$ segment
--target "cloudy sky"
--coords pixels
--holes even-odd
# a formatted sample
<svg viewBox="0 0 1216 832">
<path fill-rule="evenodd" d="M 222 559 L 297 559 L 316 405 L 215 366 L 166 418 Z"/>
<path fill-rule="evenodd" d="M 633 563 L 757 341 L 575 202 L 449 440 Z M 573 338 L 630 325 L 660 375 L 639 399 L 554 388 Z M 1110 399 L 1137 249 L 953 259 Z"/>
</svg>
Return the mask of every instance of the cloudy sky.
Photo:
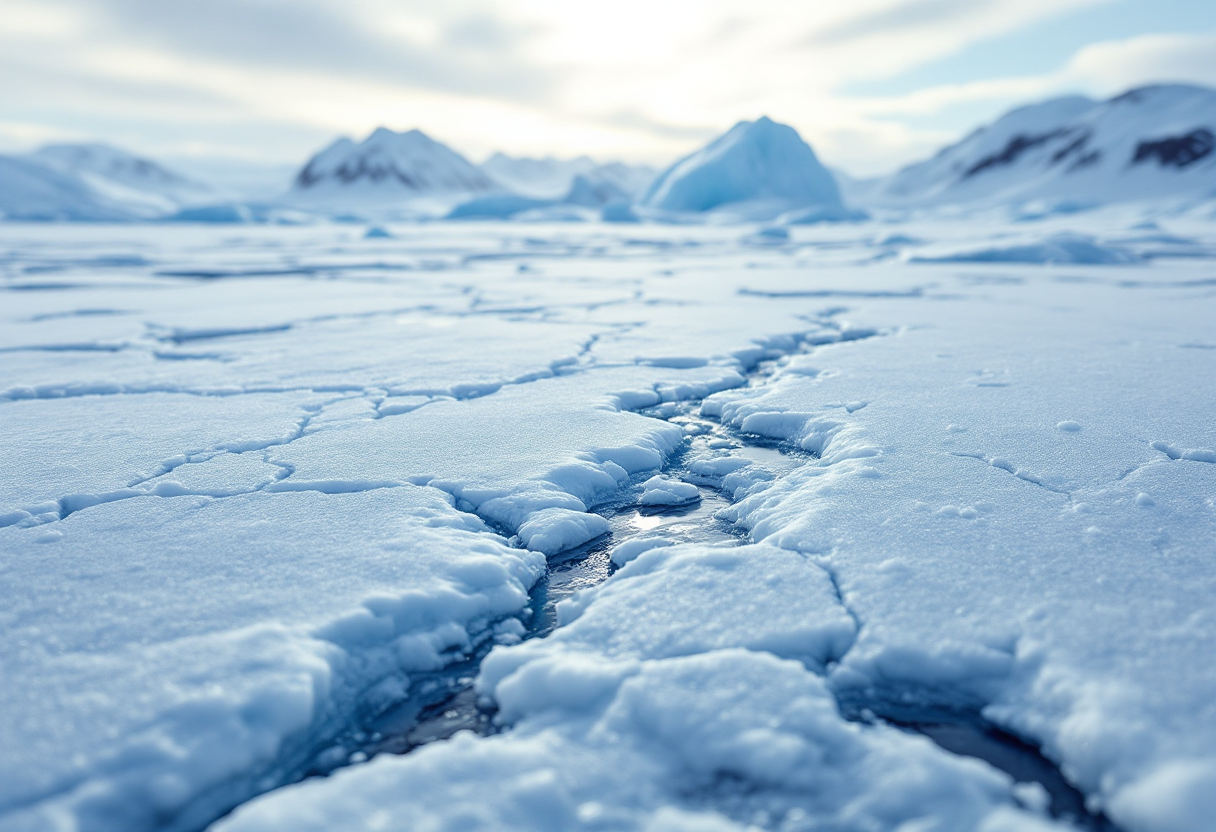
<svg viewBox="0 0 1216 832">
<path fill-rule="evenodd" d="M 418 127 L 478 161 L 496 148 L 515 154 L 578 155 L 664 163 L 742 119 L 766 114 L 797 127 L 827 162 L 859 175 L 882 173 L 929 153 L 1013 105 L 1064 92 L 1106 96 L 1140 83 L 1171 80 L 1216 84 L 1216 2 L 1209 0 L 721 0 L 25 0 L 0 0 L 0 151 L 19 151 L 47 141 L 100 139 L 165 159 L 225 159 L 296 164 L 339 134 L 361 137 L 379 124 L 398 129 Z"/>
</svg>

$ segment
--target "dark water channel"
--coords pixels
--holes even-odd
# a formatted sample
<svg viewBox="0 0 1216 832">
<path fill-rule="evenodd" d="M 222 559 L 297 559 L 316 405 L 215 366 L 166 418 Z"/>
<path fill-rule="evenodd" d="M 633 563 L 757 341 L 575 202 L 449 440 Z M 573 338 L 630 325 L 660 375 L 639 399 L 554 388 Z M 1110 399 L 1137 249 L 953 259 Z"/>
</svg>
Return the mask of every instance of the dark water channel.
<svg viewBox="0 0 1216 832">
<path fill-rule="evenodd" d="M 1119 832 L 1118 828 L 1102 813 L 1093 811 L 1087 806 L 1085 796 L 1063 775 L 1057 764 L 1044 755 L 1039 748 L 987 721 L 979 712 L 937 708 L 927 705 L 911 706 L 846 698 L 841 704 L 842 713 L 848 720 L 870 724 L 881 722 L 926 737 L 948 752 L 984 761 L 1009 775 L 1018 784 L 1036 784 L 1041 790 L 1036 799 L 1022 800 L 1029 807 L 1045 810 L 1053 818 L 1064 821 L 1085 832 Z"/>
<path fill-rule="evenodd" d="M 690 506 L 668 509 L 623 505 L 598 506 L 595 511 L 610 520 L 612 531 L 584 545 L 549 558 L 547 572 L 532 589 L 526 639 L 545 637 L 557 626 L 557 604 L 579 590 L 602 584 L 616 569 L 611 560 L 612 549 L 624 541 L 642 536 L 659 535 L 680 542 L 736 546 L 745 541 L 730 525 L 713 516 L 730 502 L 709 488 L 700 488 L 702 500 Z M 427 678 L 406 701 L 375 719 L 368 727 L 361 751 L 368 756 L 383 752 L 404 753 L 420 745 L 449 737 L 461 730 L 471 730 L 482 735 L 494 734 L 493 711 L 482 706 L 472 685 L 482 659 L 490 648 L 486 645 L 472 657 Z"/>
<path fill-rule="evenodd" d="M 746 542 L 746 534 L 716 515 L 731 502 L 724 494 L 689 474 L 689 466 L 700 458 L 731 455 L 746 458 L 775 479 L 806 462 L 810 456 L 760 439 L 741 436 L 698 414 L 700 401 L 668 403 L 639 413 L 680 425 L 687 434 L 686 447 L 674 456 L 662 475 L 696 483 L 700 500 L 680 507 L 648 507 L 637 504 L 640 480 L 613 501 L 594 506 L 592 510 L 609 520 L 611 532 L 585 544 L 549 558 L 546 574 L 533 586 L 525 639 L 546 637 L 557 625 L 556 605 L 576 592 L 602 584 L 616 569 L 611 559 L 612 550 L 624 542 L 643 537 L 661 537 L 671 542 L 731 547 Z M 496 732 L 491 709 L 484 708 L 472 686 L 480 664 L 491 645 L 483 645 L 474 655 L 418 682 L 404 702 L 369 721 L 364 730 L 343 742 L 331 761 L 321 760 L 310 774 L 322 774 L 349 761 L 356 762 L 379 753 L 405 753 L 423 744 L 446 738 L 464 729 L 484 735 Z"/>
<path fill-rule="evenodd" d="M 1080 828 L 1094 832 L 1116 832 L 1116 828 L 1103 814 L 1091 812 L 1086 804 L 1084 795 L 1065 779 L 1058 767 L 1034 746 L 976 717 L 954 721 L 894 723 L 900 727 L 925 735 L 942 748 L 953 753 L 983 760 L 1008 774 L 1018 783 L 1035 783 L 1042 786 L 1049 800 L 1047 808 L 1052 817 L 1069 821 Z"/>
</svg>

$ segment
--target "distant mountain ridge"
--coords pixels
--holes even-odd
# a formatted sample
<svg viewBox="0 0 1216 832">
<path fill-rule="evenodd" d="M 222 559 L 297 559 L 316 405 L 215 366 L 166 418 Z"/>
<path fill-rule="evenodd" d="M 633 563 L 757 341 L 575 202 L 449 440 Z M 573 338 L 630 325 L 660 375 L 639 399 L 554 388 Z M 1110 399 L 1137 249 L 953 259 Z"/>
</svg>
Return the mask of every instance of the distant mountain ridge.
<svg viewBox="0 0 1216 832">
<path fill-rule="evenodd" d="M 1001 204 L 1044 200 L 1065 208 L 1174 197 L 1204 199 L 1216 196 L 1216 90 L 1191 85 L 1157 85 L 1138 88 L 1101 102 L 1074 95 L 1016 109 L 925 161 L 907 167 L 888 177 L 846 185 L 852 198 L 873 206 L 922 207 L 950 204 Z"/>
<path fill-rule="evenodd" d="M 11 220 L 123 221 L 159 218 L 191 202 L 206 199 L 211 192 L 209 187 L 174 172 L 152 161 L 105 144 L 52 144 L 28 154 L 0 157 L 0 217 Z"/>
<path fill-rule="evenodd" d="M 1014 109 L 929 158 L 883 178 L 860 180 L 829 172 L 796 130 L 765 117 L 741 123 L 659 173 L 643 165 L 599 164 L 587 157 L 531 159 L 495 154 L 479 165 L 417 129 L 399 133 L 381 126 L 359 143 L 343 137 L 324 148 L 299 169 L 287 193 L 269 199 L 219 191 L 150 160 L 105 144 L 54 144 L 29 153 L 0 155 L 0 220 L 132 221 L 160 219 L 244 222 L 307 222 L 322 218 L 414 219 L 444 217 L 550 219 L 653 219 L 665 221 L 777 221 L 781 224 L 860 219 L 864 208 L 891 211 L 1012 209 L 1015 218 L 1031 218 L 1120 203 L 1165 201 L 1183 209 L 1216 199 L 1216 89 L 1180 83 L 1140 87 L 1103 101 L 1072 95 Z"/>
<path fill-rule="evenodd" d="M 576 176 L 586 174 L 595 169 L 596 163 L 585 155 L 573 159 L 513 157 L 501 152 L 496 152 L 480 165 L 482 171 L 504 189 L 526 197 L 542 199 L 555 199 L 565 194 Z"/>
<path fill-rule="evenodd" d="M 188 197 L 207 190 L 206 186 L 168 169 L 156 162 L 101 143 L 81 144 L 53 144 L 44 146 L 30 155 L 32 159 L 45 162 L 71 172 L 99 176 L 114 183 L 149 192 L 167 195 L 178 194 Z"/>
<path fill-rule="evenodd" d="M 569 196 L 574 188 L 609 186 L 619 192 L 621 198 L 629 199 L 644 190 L 657 175 L 656 169 L 643 165 L 633 165 L 617 162 L 601 164 L 586 156 L 569 159 L 512 157 L 500 152 L 494 154 L 480 165 L 481 169 L 500 186 L 519 195 L 541 199 L 561 199 Z M 580 178 L 586 184 L 578 185 Z M 600 199 L 600 203 L 612 200 Z"/>
<path fill-rule="evenodd" d="M 455 218 L 507 218 L 526 211 L 550 210 L 565 218 L 582 217 L 577 208 L 597 209 L 609 203 L 628 203 L 655 176 L 652 168 L 614 163 L 601 165 L 584 156 L 569 160 L 514 158 L 498 152 L 480 166 L 473 165 L 467 158 L 417 129 L 399 133 L 380 126 L 360 144 L 343 137 L 312 157 L 299 173 L 284 201 L 304 208 L 401 217 L 450 215 Z"/>
</svg>

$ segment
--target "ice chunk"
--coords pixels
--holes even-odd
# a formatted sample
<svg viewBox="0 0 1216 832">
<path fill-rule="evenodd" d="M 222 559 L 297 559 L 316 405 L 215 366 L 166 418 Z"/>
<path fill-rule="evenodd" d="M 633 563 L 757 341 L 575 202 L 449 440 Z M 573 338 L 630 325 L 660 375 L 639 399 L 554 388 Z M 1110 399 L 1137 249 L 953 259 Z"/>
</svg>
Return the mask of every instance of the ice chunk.
<svg viewBox="0 0 1216 832">
<path fill-rule="evenodd" d="M 675 506 L 686 505 L 700 500 L 700 493 L 696 486 L 676 480 L 656 475 L 643 483 L 643 493 L 639 501 L 642 506 Z"/>
<path fill-rule="evenodd" d="M 518 537 L 529 549 L 551 555 L 579 546 L 609 532 L 611 527 L 608 521 L 601 516 L 562 508 L 547 508 L 529 515 L 518 530 Z"/>
<path fill-rule="evenodd" d="M 641 554 L 652 549 L 674 545 L 674 541 L 663 537 L 638 537 L 624 542 L 616 546 L 612 551 L 611 559 L 614 564 L 621 566 L 633 560 Z"/>
<path fill-rule="evenodd" d="M 560 628 L 544 640 L 530 641 L 508 651 L 495 651 L 484 663 L 478 685 L 484 692 L 493 693 L 499 679 L 536 657 L 594 650 L 613 658 L 656 658 L 681 655 L 734 646 L 767 651 L 821 665 L 843 654 L 851 643 L 857 626 L 836 601 L 832 585 L 825 572 L 793 555 L 767 546 L 703 550 L 688 546 L 649 548 L 627 563 L 612 580 L 600 587 L 581 591 L 559 605 Z"/>
</svg>

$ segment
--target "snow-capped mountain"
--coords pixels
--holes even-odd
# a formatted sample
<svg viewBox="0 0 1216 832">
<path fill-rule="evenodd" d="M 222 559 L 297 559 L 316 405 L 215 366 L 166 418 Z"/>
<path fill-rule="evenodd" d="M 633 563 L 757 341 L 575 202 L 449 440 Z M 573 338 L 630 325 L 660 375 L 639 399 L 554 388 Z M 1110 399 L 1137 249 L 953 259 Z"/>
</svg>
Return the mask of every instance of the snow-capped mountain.
<svg viewBox="0 0 1216 832">
<path fill-rule="evenodd" d="M 1101 102 L 1076 95 L 1016 109 L 926 161 L 905 168 L 890 177 L 855 184 L 849 195 L 865 204 L 909 207 L 959 203 L 1003 204 L 1041 201 L 1064 210 L 1100 204 L 1174 197 L 1200 199 L 1216 196 L 1216 90 L 1187 85 L 1161 85 L 1138 88 Z"/>
<path fill-rule="evenodd" d="M 715 211 L 756 219 L 768 218 L 793 210 L 812 207 L 844 210 L 837 182 L 820 162 L 811 148 L 793 128 L 763 117 L 753 122 L 743 121 L 705 147 L 678 161 L 659 176 L 646 191 L 639 203 L 642 208 L 665 213 L 696 213 Z"/>
<path fill-rule="evenodd" d="M 120 206 L 107 203 L 79 179 L 52 169 L 25 158 L 13 156 L 0 156 L 0 218 L 8 220 L 81 220 L 98 221 L 131 219 L 129 213 Z"/>
<path fill-rule="evenodd" d="M 646 165 L 632 165 L 619 162 L 599 164 L 585 155 L 571 159 L 510 157 L 502 153 L 496 153 L 479 166 L 489 177 L 505 189 L 522 196 L 538 199 L 566 199 L 574 189 L 578 198 L 585 198 L 587 186 L 621 192 L 621 198 L 628 199 L 640 193 L 654 178 L 658 171 Z M 603 199 L 595 204 L 614 200 Z M 580 177 L 584 180 L 583 184 L 577 184 Z"/>
<path fill-rule="evenodd" d="M 155 162 L 104 144 L 61 144 L 47 146 L 30 154 L 0 157 L 0 217 L 18 220 L 78 220 L 107 221 L 151 219 L 167 215 L 190 203 L 206 199 L 212 193 L 208 187 L 171 171 Z"/>
<path fill-rule="evenodd" d="M 92 143 L 88 144 L 56 144 L 45 146 L 31 155 L 32 159 L 81 178 L 100 192 L 114 194 L 118 199 L 154 197 L 168 208 L 180 207 L 211 195 L 211 190 L 208 186 L 172 171 L 157 163 L 105 144 Z"/>
<path fill-rule="evenodd" d="M 488 193 L 501 189 L 486 174 L 454 150 L 414 129 L 401 134 L 380 126 L 360 144 L 343 137 L 313 157 L 299 173 L 288 196 L 289 201 L 333 207 L 389 206 L 423 198 L 447 198 Z"/>
</svg>

